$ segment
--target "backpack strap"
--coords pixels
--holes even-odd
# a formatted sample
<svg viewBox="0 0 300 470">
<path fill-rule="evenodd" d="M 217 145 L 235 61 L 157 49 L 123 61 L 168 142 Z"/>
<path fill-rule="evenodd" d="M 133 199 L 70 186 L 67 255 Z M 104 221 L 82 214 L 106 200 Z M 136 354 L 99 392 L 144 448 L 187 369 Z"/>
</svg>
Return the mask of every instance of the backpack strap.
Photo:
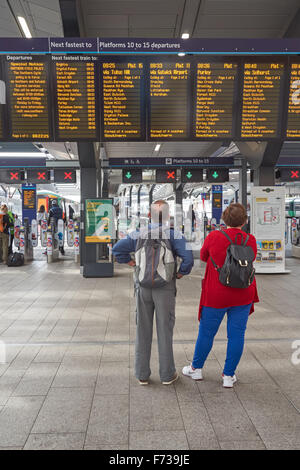
<svg viewBox="0 0 300 470">
<path fill-rule="evenodd" d="M 220 269 L 213 259 L 214 258 L 210 257 L 211 260 L 215 269 L 219 272 L 220 272 Z"/>
<path fill-rule="evenodd" d="M 231 245 L 233 242 L 229 235 L 224 231 L 222 231 L 224 230 L 220 231 L 220 233 L 223 233 L 230 242 Z"/>
<path fill-rule="evenodd" d="M 247 237 L 246 235 L 245 240 L 243 244 L 244 248 L 246 246 L 249 239 L 249 234 L 247 234 Z"/>
</svg>

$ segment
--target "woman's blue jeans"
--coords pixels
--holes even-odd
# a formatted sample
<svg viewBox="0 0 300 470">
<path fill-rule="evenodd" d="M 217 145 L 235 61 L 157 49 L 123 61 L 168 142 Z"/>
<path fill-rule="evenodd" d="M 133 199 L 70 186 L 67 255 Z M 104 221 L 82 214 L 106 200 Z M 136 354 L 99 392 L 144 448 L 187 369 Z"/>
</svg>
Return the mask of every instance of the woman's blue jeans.
<svg viewBox="0 0 300 470">
<path fill-rule="evenodd" d="M 225 366 L 223 371 L 224 375 L 233 376 L 243 353 L 244 343 L 244 338 L 248 320 L 251 304 L 248 305 L 238 306 L 228 308 L 218 309 L 210 307 L 203 307 L 199 327 L 199 332 L 195 348 L 194 356 L 192 364 L 193 367 L 202 369 L 209 353 L 212 349 L 214 338 L 227 311 L 227 334 L 228 340 Z"/>
</svg>

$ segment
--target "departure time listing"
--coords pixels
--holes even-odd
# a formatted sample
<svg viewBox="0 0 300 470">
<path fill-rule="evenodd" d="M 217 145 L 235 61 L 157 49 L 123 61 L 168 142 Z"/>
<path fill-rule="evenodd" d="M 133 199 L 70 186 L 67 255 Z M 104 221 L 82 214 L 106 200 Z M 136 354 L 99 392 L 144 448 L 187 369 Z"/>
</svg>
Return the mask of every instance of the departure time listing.
<svg viewBox="0 0 300 470">
<path fill-rule="evenodd" d="M 288 118 L 286 136 L 289 138 L 300 138 L 300 62 L 296 63 L 292 63 L 291 66 L 290 84 L 289 95 L 288 114 Z"/>
<path fill-rule="evenodd" d="M 189 137 L 189 105 L 190 75 L 190 62 L 150 62 L 150 139 L 185 139 Z"/>
<path fill-rule="evenodd" d="M 237 64 L 230 62 L 209 62 L 197 63 L 196 101 L 195 138 L 209 138 L 228 137 L 232 136 L 233 116 L 234 90 L 237 72 Z"/>
<path fill-rule="evenodd" d="M 144 73 L 144 66 L 142 62 L 127 61 L 129 62 L 104 62 L 102 65 L 102 106 L 103 136 L 104 140 L 117 139 L 138 139 L 142 138 L 141 112 L 142 84 Z"/>
<path fill-rule="evenodd" d="M 65 138 L 66 140 L 77 139 L 88 139 L 95 140 L 97 136 L 96 107 L 95 72 L 95 64 L 92 59 L 79 57 L 72 61 L 73 57 L 68 60 L 58 60 L 54 56 L 54 61 L 56 80 L 56 101 L 58 122 L 57 123 L 59 140 Z"/>
<path fill-rule="evenodd" d="M 19 56 L 18 60 L 10 56 L 7 59 L 8 93 L 10 104 L 10 116 L 11 138 L 18 140 L 33 140 L 41 139 L 46 140 L 50 138 L 49 122 L 48 101 L 47 70 L 47 65 L 44 60 L 30 56 Z"/>
<path fill-rule="evenodd" d="M 280 96 L 281 81 L 284 73 L 284 63 L 274 63 L 276 62 L 258 63 L 244 63 L 244 78 L 242 114 L 241 131 L 241 137 L 247 138 L 266 138 L 277 137 L 279 132 L 278 128 Z"/>
</svg>

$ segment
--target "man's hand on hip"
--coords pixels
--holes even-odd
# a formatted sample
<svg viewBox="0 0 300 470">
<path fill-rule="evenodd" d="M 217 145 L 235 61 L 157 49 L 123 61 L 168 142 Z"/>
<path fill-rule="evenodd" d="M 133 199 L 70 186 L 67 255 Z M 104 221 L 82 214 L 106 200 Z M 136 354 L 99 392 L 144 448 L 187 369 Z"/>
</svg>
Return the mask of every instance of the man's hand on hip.
<svg viewBox="0 0 300 470">
<path fill-rule="evenodd" d="M 177 280 L 178 279 L 181 279 L 183 276 L 184 275 L 178 272 L 176 275 Z"/>
<path fill-rule="evenodd" d="M 136 265 L 136 264 L 135 260 L 132 260 L 128 262 L 128 265 L 132 267 L 135 267 Z"/>
</svg>

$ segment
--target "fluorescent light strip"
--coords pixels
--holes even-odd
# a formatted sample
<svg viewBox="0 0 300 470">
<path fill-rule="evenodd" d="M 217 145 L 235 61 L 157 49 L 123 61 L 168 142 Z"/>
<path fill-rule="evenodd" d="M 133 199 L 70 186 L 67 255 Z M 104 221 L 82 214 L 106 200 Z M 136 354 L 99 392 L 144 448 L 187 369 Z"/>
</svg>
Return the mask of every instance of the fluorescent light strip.
<svg viewBox="0 0 300 470">
<path fill-rule="evenodd" d="M 154 151 L 157 152 L 160 150 L 161 144 L 156 144 Z"/>
<path fill-rule="evenodd" d="M 181 39 L 189 39 L 190 35 L 189 33 L 183 33 L 181 37 L 183 38 Z"/>
<path fill-rule="evenodd" d="M 18 16 L 17 18 L 24 34 L 26 38 L 32 38 L 32 36 L 26 21 L 24 17 Z"/>
<path fill-rule="evenodd" d="M 28 157 L 34 158 L 34 157 L 38 158 L 45 157 L 49 157 L 49 154 L 47 154 L 40 152 L 1 152 L 1 149 L 0 152 L 0 157 L 15 157 L 19 158 Z"/>
</svg>

